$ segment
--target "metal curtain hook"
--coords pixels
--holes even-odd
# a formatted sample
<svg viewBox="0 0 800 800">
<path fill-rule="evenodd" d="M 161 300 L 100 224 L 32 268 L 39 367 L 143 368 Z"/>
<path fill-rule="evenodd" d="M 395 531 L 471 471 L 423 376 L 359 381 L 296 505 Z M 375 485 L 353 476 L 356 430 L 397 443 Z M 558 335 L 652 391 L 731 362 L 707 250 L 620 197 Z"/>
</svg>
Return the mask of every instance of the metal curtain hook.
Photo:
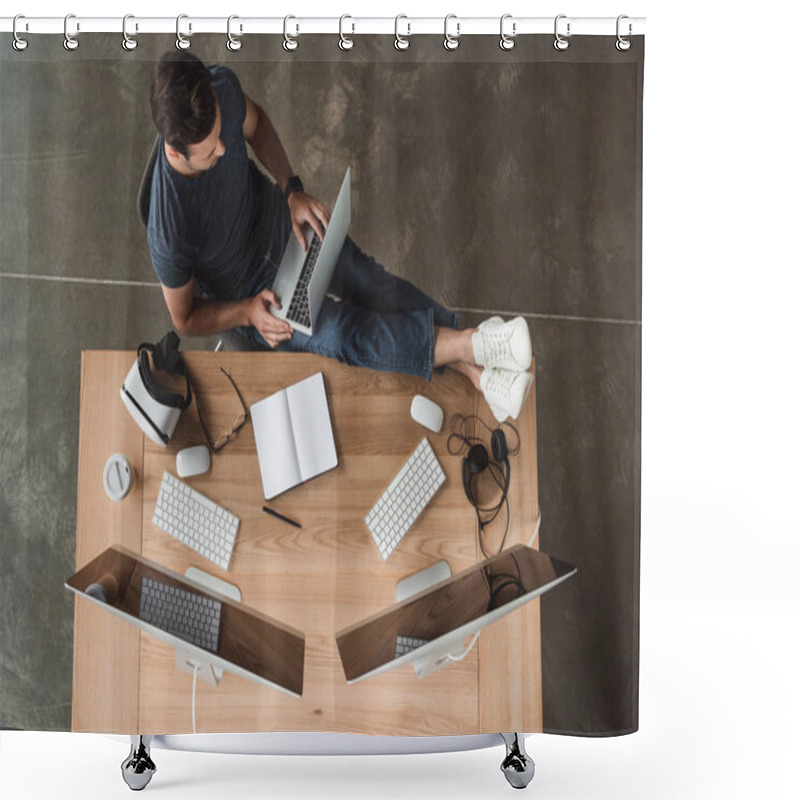
<svg viewBox="0 0 800 800">
<path fill-rule="evenodd" d="M 288 51 L 293 51 L 297 49 L 299 43 L 298 43 L 297 39 L 289 35 L 288 30 L 288 24 L 290 20 L 295 20 L 296 18 L 291 15 L 287 15 L 284 19 L 284 24 L 283 29 L 284 37 L 283 48 Z M 299 24 L 296 27 L 296 33 L 299 33 Z"/>
<path fill-rule="evenodd" d="M 176 48 L 180 50 L 185 50 L 189 48 L 192 42 L 182 34 L 180 28 L 181 20 L 188 18 L 188 14 L 179 14 L 176 20 Z M 189 23 L 189 31 L 190 35 L 192 27 L 190 22 Z"/>
<path fill-rule="evenodd" d="M 617 40 L 615 45 L 618 50 L 623 52 L 629 50 L 631 46 L 631 42 L 629 39 L 622 36 L 620 31 L 621 27 L 620 23 L 624 19 L 629 19 L 628 15 L 620 15 L 617 19 L 616 28 Z M 629 22 L 628 27 L 628 35 L 631 35 L 632 31 L 632 26 Z"/>
<path fill-rule="evenodd" d="M 24 51 L 28 45 L 28 41 L 20 36 L 17 31 L 17 24 L 19 19 L 25 19 L 25 15 L 18 14 L 13 19 L 13 24 L 12 28 L 13 36 L 13 40 L 12 45 L 15 50 L 19 52 Z M 26 31 L 28 30 L 28 26 L 26 22 L 25 27 Z"/>
<path fill-rule="evenodd" d="M 64 22 L 64 40 L 63 45 L 66 50 L 73 51 L 78 48 L 79 44 L 78 39 L 69 34 L 68 28 L 69 20 L 77 18 L 75 14 L 66 14 Z M 76 33 L 80 32 L 80 27 L 79 23 L 76 23 Z"/>
<path fill-rule="evenodd" d="M 555 37 L 554 48 L 560 51 L 566 50 L 569 46 L 569 40 L 560 34 L 558 29 L 559 25 L 559 20 L 568 18 L 565 14 L 560 14 L 555 17 L 554 30 Z M 570 24 L 568 21 L 567 26 L 567 37 L 571 36 Z"/>
<path fill-rule="evenodd" d="M 512 21 L 512 31 L 511 36 L 505 33 L 504 28 L 505 20 L 513 18 L 511 14 L 505 14 L 501 17 L 500 24 L 500 40 L 499 44 L 500 48 L 507 51 L 513 49 L 515 45 L 516 27 L 516 23 Z"/>
<path fill-rule="evenodd" d="M 354 47 L 354 40 L 345 36 L 343 30 L 343 25 L 345 20 L 348 19 L 352 20 L 352 16 L 345 14 L 340 17 L 339 24 L 339 34 L 340 38 L 339 43 L 339 47 L 344 51 L 348 51 Z M 351 23 L 351 32 L 355 33 L 355 23 Z"/>
<path fill-rule="evenodd" d="M 227 28 L 227 34 L 228 40 L 226 44 L 229 51 L 236 52 L 242 48 L 242 41 L 232 33 L 231 26 L 232 21 L 240 18 L 234 14 L 228 17 Z M 242 31 L 242 27 L 240 24 L 240 34 Z"/>
<path fill-rule="evenodd" d="M 130 36 L 127 32 L 127 23 L 129 19 L 135 19 L 134 15 L 130 14 L 126 14 L 123 18 L 122 27 L 122 32 L 123 38 L 121 43 L 124 50 L 131 51 L 137 47 L 138 43 L 134 36 Z M 138 33 L 138 23 L 135 23 L 135 29 Z"/>
<path fill-rule="evenodd" d="M 457 19 L 457 14 L 449 14 L 445 17 L 444 26 L 444 35 L 445 37 L 443 43 L 445 49 L 452 51 L 458 48 L 460 43 L 458 38 L 460 34 L 460 22 L 456 21 L 456 32 L 455 36 L 451 35 L 448 30 L 448 24 L 450 19 Z"/>
<path fill-rule="evenodd" d="M 406 15 L 400 14 L 395 19 L 395 40 L 394 45 L 396 49 L 402 51 L 408 49 L 410 42 L 408 38 L 411 34 L 410 23 L 407 23 L 407 33 L 405 37 L 400 35 L 399 30 L 399 23 L 401 19 L 407 19 Z"/>
</svg>

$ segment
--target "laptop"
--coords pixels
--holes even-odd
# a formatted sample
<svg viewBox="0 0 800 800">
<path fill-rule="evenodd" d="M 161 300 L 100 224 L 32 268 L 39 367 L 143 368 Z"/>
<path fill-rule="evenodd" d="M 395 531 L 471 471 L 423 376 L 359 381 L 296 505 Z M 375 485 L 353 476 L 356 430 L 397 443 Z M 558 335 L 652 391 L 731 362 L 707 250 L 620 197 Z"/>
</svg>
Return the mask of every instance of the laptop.
<svg viewBox="0 0 800 800">
<path fill-rule="evenodd" d="M 311 335 L 330 284 L 348 231 L 351 215 L 350 170 L 348 167 L 335 204 L 324 239 L 320 240 L 309 224 L 305 225 L 303 232 L 308 248 L 303 251 L 295 235 L 291 235 L 273 284 L 272 289 L 281 304 L 280 310 L 270 305 L 270 313 L 277 318 L 286 320 L 294 330 Z"/>
</svg>

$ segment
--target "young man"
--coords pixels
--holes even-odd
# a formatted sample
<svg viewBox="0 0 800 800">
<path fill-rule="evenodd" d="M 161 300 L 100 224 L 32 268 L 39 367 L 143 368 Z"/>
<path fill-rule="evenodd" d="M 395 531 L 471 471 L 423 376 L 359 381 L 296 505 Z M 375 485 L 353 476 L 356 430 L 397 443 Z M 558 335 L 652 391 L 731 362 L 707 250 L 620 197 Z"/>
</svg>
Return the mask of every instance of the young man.
<svg viewBox="0 0 800 800">
<path fill-rule="evenodd" d="M 517 416 L 531 385 L 531 345 L 527 324 L 521 316 L 507 323 L 496 317 L 471 330 L 458 331 L 458 315 L 444 308 L 412 284 L 385 271 L 347 236 L 330 289 L 340 300 L 326 299 L 312 337 L 291 330 L 289 324 L 271 315 L 270 306 L 281 307 L 271 287 L 289 237 L 295 234 L 305 250 L 302 227 L 309 224 L 322 239 L 330 216 L 324 205 L 306 193 L 266 112 L 243 92 L 234 71 L 219 65 L 207 69 L 199 59 L 186 52 L 165 53 L 153 72 L 150 99 L 153 119 L 160 136 L 153 177 L 147 234 L 151 257 L 174 325 L 183 335 L 213 335 L 234 327 L 269 348 L 319 353 L 354 365 L 431 377 L 434 368 L 448 365 L 465 375 L 484 394 L 498 421 Z M 249 159 L 247 145 L 274 179 L 274 183 Z"/>
</svg>

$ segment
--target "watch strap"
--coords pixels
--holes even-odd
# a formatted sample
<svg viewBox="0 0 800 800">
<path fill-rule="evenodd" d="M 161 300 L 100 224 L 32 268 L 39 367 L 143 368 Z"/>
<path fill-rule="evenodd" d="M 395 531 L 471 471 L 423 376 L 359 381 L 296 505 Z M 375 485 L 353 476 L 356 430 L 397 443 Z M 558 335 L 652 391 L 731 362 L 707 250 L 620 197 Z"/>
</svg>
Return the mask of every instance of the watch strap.
<svg viewBox="0 0 800 800">
<path fill-rule="evenodd" d="M 303 184 L 299 176 L 293 175 L 288 179 L 284 194 L 286 199 L 288 200 L 289 195 L 295 192 L 303 192 L 304 190 Z"/>
</svg>

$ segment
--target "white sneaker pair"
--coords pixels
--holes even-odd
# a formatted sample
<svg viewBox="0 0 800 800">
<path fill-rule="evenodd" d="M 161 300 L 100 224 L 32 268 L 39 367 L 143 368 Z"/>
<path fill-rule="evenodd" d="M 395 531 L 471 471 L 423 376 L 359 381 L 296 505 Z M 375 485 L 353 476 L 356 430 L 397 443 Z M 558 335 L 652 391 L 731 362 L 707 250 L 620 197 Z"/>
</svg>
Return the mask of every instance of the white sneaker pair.
<svg viewBox="0 0 800 800">
<path fill-rule="evenodd" d="M 528 370 L 532 361 L 532 347 L 527 323 L 521 315 L 506 323 L 499 317 L 493 317 L 481 323 L 472 338 L 473 349 L 476 364 L 484 367 L 480 380 L 481 389 L 493 414 L 500 423 L 509 417 L 516 419 L 533 384 L 533 376 Z"/>
</svg>

